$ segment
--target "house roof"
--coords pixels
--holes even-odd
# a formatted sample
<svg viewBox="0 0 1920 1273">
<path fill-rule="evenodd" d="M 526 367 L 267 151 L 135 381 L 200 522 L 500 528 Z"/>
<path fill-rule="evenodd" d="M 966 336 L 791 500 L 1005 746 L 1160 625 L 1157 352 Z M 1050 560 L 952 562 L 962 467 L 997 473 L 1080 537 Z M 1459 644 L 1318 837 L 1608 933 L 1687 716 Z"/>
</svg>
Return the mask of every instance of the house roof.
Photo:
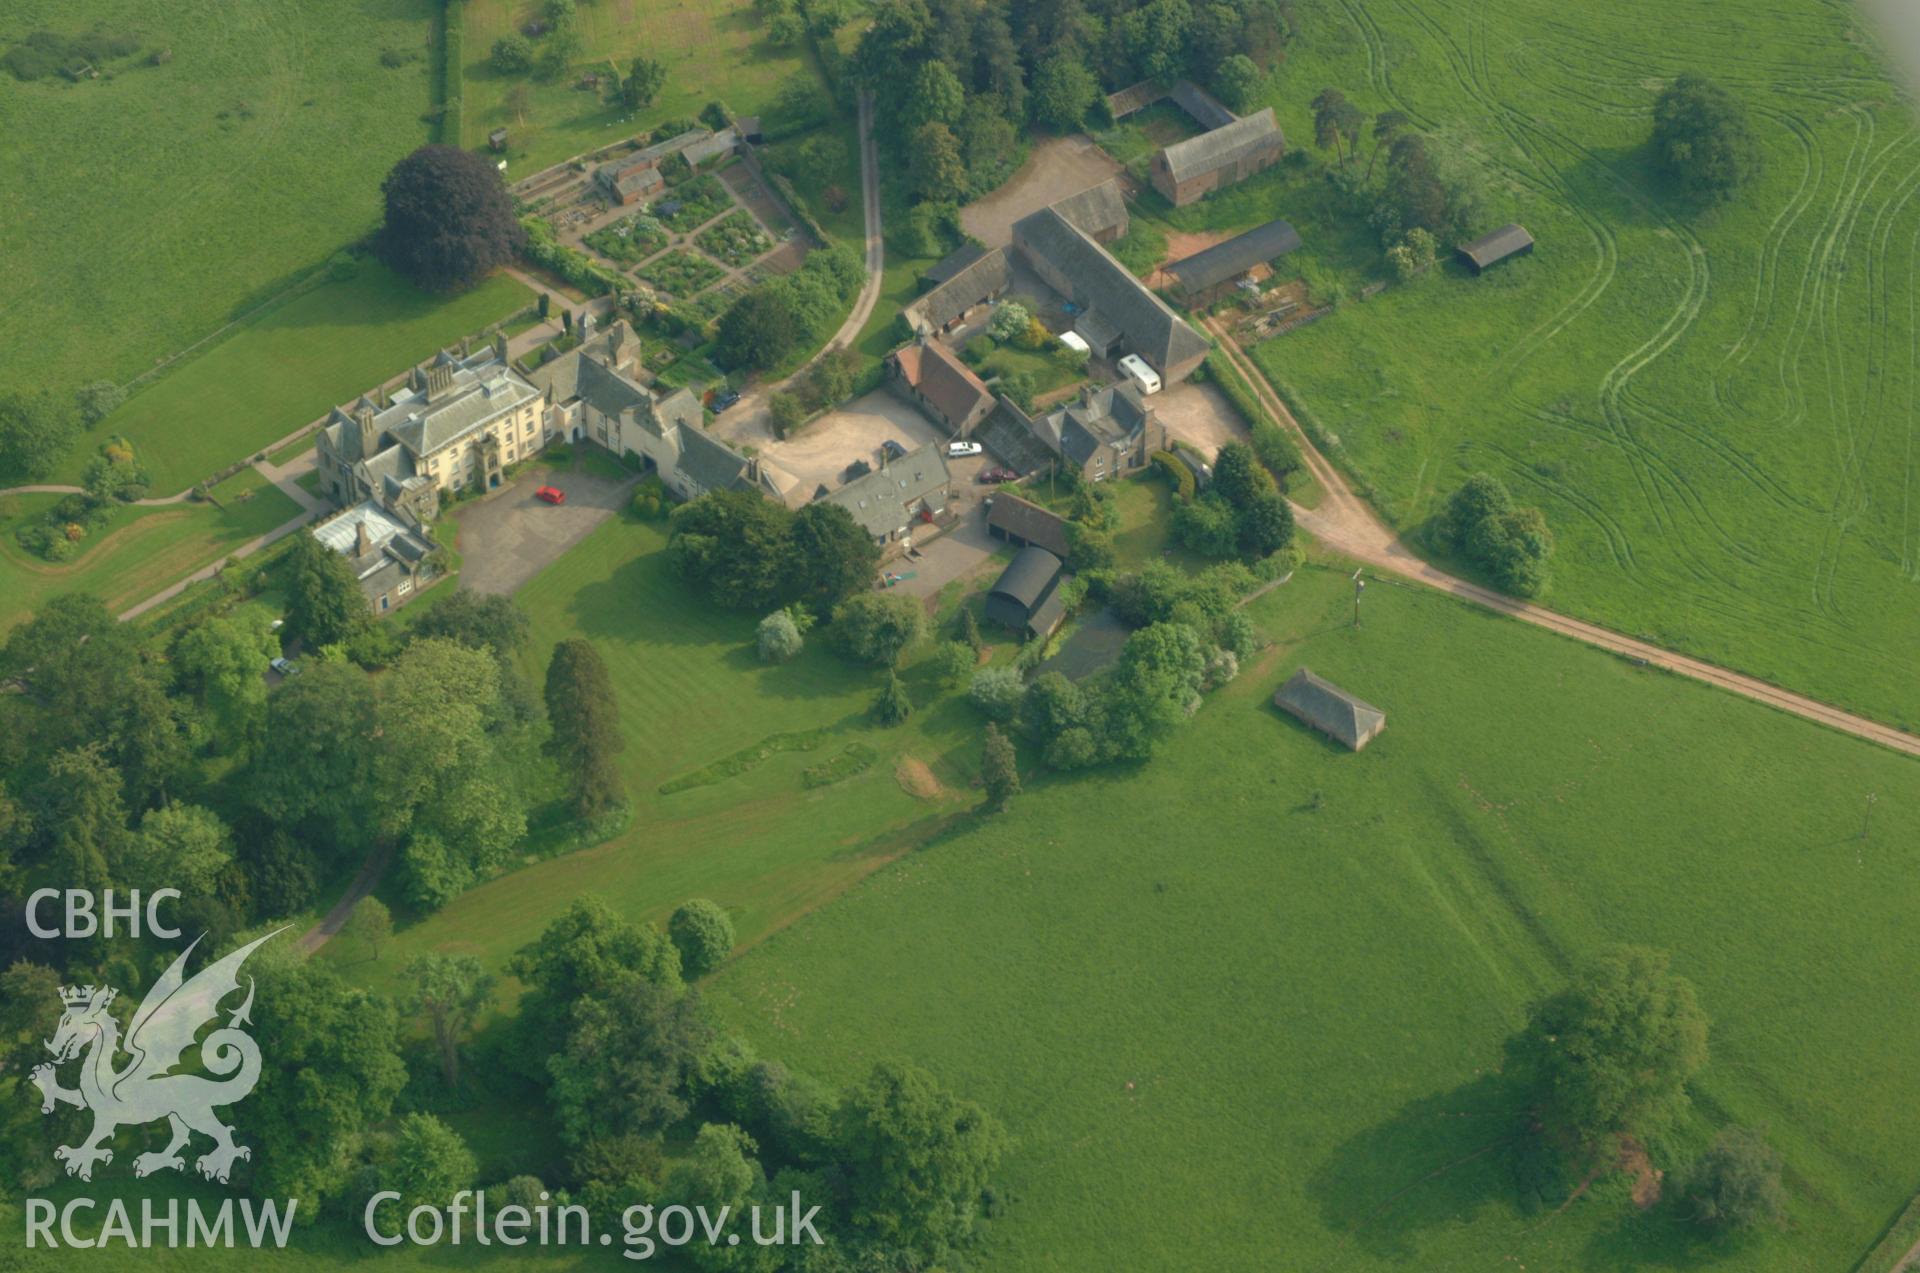
<svg viewBox="0 0 1920 1273">
<path fill-rule="evenodd" d="M 1055 203 L 1051 207 L 1071 224 L 1091 237 L 1098 238 L 1110 232 L 1125 233 L 1129 220 L 1123 195 L 1117 178 L 1109 180 Z"/>
<path fill-rule="evenodd" d="M 420 539 L 407 527 L 387 513 L 375 500 L 368 499 L 339 513 L 313 528 L 310 533 L 323 545 L 347 558 L 357 578 L 364 582 L 396 563 L 411 564 L 424 560 L 432 551 L 432 546 Z M 361 527 L 366 529 L 366 552 L 360 552 Z"/>
<path fill-rule="evenodd" d="M 922 271 L 920 277 L 935 286 L 948 282 L 962 271 L 987 255 L 987 249 L 977 243 L 968 242 L 935 264 Z"/>
<path fill-rule="evenodd" d="M 1143 398 L 1130 382 L 1123 382 L 1084 393 L 1081 398 L 1044 417 L 1039 424 L 1044 439 L 1057 451 L 1077 466 L 1083 465 L 1103 447 L 1130 444 L 1143 428 L 1149 413 Z"/>
<path fill-rule="evenodd" d="M 1284 142 L 1273 110 L 1269 107 L 1253 115 L 1233 120 L 1220 127 L 1166 147 L 1162 153 L 1168 172 L 1177 181 L 1184 181 L 1227 166 L 1273 143 L 1276 138 Z"/>
<path fill-rule="evenodd" d="M 457 372 L 453 388 L 438 401 L 428 401 L 424 393 L 404 402 L 396 396 L 396 404 L 380 417 L 378 422 L 415 456 L 428 456 L 541 394 L 522 377 L 495 363 L 480 374 Z"/>
<path fill-rule="evenodd" d="M 1135 351 L 1163 373 L 1173 365 L 1205 353 L 1209 343 L 1093 239 L 1051 206 L 1014 223 L 1014 241 L 1025 251 L 1049 262 L 1072 284 L 1072 299 L 1120 331 Z"/>
<path fill-rule="evenodd" d="M 1533 238 L 1525 228 L 1516 223 L 1510 223 L 1480 238 L 1459 247 L 1459 252 L 1470 260 L 1477 269 L 1484 269 L 1508 257 L 1531 248 L 1534 244 Z"/>
<path fill-rule="evenodd" d="M 1030 545 L 1021 549 L 990 591 L 991 595 L 1003 597 L 1013 601 L 1031 614 L 1049 594 L 1063 567 L 1059 557 L 1043 548 Z"/>
<path fill-rule="evenodd" d="M 993 400 L 993 395 L 981 379 L 939 340 L 923 340 L 896 351 L 892 357 L 903 380 L 929 402 L 945 421 L 957 425 Z"/>
<path fill-rule="evenodd" d="M 1385 721 L 1385 712 L 1319 677 L 1303 666 L 1275 693 L 1274 704 L 1351 748 L 1358 749 Z"/>
<path fill-rule="evenodd" d="M 911 524 L 923 504 L 936 510 L 945 506 L 943 493 L 951 478 L 946 465 L 937 448 L 929 445 L 887 464 L 830 492 L 826 499 L 842 506 L 877 539 L 886 536 Z"/>
<path fill-rule="evenodd" d="M 1003 490 L 996 494 L 986 522 L 989 527 L 1043 548 L 1064 560 L 1070 551 L 1066 521 L 1050 511 Z"/>
<path fill-rule="evenodd" d="M 1289 222 L 1277 219 L 1167 266 L 1165 270 L 1175 278 L 1174 290 L 1186 296 L 1205 290 L 1245 273 L 1256 266 L 1298 249 L 1303 244 L 1299 234 Z"/>
<path fill-rule="evenodd" d="M 952 278 L 927 293 L 905 309 L 905 318 L 916 332 L 924 334 L 944 327 L 990 296 L 1004 290 L 1011 284 L 1011 265 L 1004 250 L 993 249 L 958 271 Z"/>
<path fill-rule="evenodd" d="M 741 482 L 748 469 L 748 461 L 721 441 L 696 428 L 679 430 L 680 451 L 676 466 L 704 490 L 730 489 Z"/>
</svg>

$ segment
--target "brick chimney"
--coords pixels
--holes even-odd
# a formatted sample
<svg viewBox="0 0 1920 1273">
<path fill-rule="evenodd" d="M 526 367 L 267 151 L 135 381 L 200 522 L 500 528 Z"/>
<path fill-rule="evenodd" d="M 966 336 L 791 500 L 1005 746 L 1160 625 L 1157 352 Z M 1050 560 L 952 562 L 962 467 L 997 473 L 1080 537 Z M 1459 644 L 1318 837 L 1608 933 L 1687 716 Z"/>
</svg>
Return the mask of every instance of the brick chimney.
<svg viewBox="0 0 1920 1273">
<path fill-rule="evenodd" d="M 496 332 L 493 341 L 493 356 L 504 368 L 509 364 L 509 343 L 505 331 Z"/>
<path fill-rule="evenodd" d="M 355 555 L 356 559 L 363 559 L 370 553 L 372 548 L 370 536 L 366 522 L 363 518 L 356 526 L 356 546 Z"/>
<path fill-rule="evenodd" d="M 361 458 L 374 454 L 377 437 L 373 405 L 363 397 L 356 405 L 352 414 L 358 430 Z"/>
<path fill-rule="evenodd" d="M 448 365 L 437 362 L 427 368 L 425 374 L 425 384 L 427 397 L 429 402 L 439 399 L 451 389 L 453 369 Z"/>
</svg>

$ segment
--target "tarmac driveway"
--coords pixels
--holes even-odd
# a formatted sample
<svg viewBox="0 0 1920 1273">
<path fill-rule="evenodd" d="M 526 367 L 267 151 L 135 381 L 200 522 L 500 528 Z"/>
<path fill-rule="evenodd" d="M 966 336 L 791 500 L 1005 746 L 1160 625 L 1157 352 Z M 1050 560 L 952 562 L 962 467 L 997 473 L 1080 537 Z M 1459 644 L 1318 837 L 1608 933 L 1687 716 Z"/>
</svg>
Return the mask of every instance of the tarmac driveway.
<svg viewBox="0 0 1920 1273">
<path fill-rule="evenodd" d="M 454 513 L 460 527 L 459 546 L 463 562 L 458 585 L 485 593 L 509 595 L 624 506 L 636 479 L 613 480 L 590 473 L 576 463 L 572 468 L 554 470 L 539 466 L 522 472 L 513 482 L 481 500 L 464 505 Z M 536 499 L 534 493 L 541 485 L 551 485 L 567 493 L 566 503 L 555 506 Z"/>
</svg>

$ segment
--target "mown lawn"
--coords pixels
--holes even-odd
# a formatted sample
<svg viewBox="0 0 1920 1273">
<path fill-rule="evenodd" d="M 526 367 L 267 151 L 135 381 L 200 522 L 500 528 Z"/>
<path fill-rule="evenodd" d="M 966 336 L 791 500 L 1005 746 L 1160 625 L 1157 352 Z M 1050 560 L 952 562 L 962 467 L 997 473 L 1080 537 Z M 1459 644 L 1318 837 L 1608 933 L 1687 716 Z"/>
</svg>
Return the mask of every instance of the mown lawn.
<svg viewBox="0 0 1920 1273">
<path fill-rule="evenodd" d="M 896 762 L 910 754 L 950 788 L 967 780 L 980 725 L 959 697 L 939 695 L 924 668 L 910 662 L 902 674 L 921 710 L 901 729 L 875 729 L 867 716 L 880 673 L 840 659 L 817 633 L 799 660 L 778 668 L 760 664 L 752 647 L 757 617 L 717 612 L 671 576 L 664 552 L 664 527 L 617 518 L 601 527 L 517 594 L 534 625 L 526 671 L 538 686 L 554 643 L 577 635 L 593 641 L 609 665 L 627 740 L 621 763 L 636 813 L 630 830 L 610 842 L 524 869 L 466 893 L 433 917 L 404 929 L 379 968 L 363 970 L 375 984 L 385 984 L 415 951 L 430 949 L 473 951 L 496 969 L 581 892 L 598 892 L 630 916 L 658 920 L 687 897 L 708 896 L 728 907 L 742 942 L 757 940 L 928 837 L 968 798 L 910 796 L 896 776 Z M 663 796 L 658 788 L 782 734 L 819 734 L 813 750 L 775 752 L 730 777 Z M 858 743 L 879 753 L 870 769 L 833 785 L 807 790 L 800 773 Z"/>
<path fill-rule="evenodd" d="M 547 83 L 532 75 L 500 75 L 489 63 L 492 44 L 536 16 L 536 7 L 519 0 L 468 0 L 464 8 L 464 144 L 479 147 L 493 128 L 508 127 L 510 176 L 523 177 L 580 153 L 654 127 L 665 120 L 695 116 L 708 102 L 720 100 L 738 115 L 764 114 L 789 76 L 801 75 L 818 82 L 818 73 L 799 47 L 775 47 L 764 41 L 764 21 L 749 0 L 610 0 L 580 5 L 576 16 L 584 47 L 569 75 Z M 638 55 L 661 61 L 668 77 L 656 100 L 638 112 L 629 111 L 606 92 L 583 91 L 576 86 L 587 72 L 624 77 Z M 514 113 L 508 95 L 522 85 L 528 93 L 525 113 Z"/>
<path fill-rule="evenodd" d="M 1723 1122 L 1763 1122 L 1788 1160 L 1793 1226 L 1736 1261 L 1753 1271 L 1848 1267 L 1906 1201 L 1920 1131 L 1893 1117 L 1920 1052 L 1920 1006 L 1901 989 L 1919 968 L 1906 921 L 1919 901 L 1920 788 L 1909 760 L 1416 590 L 1377 584 L 1355 631 L 1344 574 L 1312 569 L 1256 604 L 1256 620 L 1277 640 L 1150 765 L 1066 780 L 1037 776 L 1008 816 L 964 824 L 941 844 L 896 863 L 724 968 L 708 996 L 767 1053 L 840 1080 L 885 1055 L 911 1056 L 1006 1119 L 1016 1143 L 1001 1182 L 1008 1207 L 979 1262 L 990 1268 L 1344 1269 L 1522 1267 L 1563 1270 L 1685 1266 L 1700 1258 L 1667 1208 L 1641 1218 L 1612 1184 L 1562 1213 L 1522 1214 L 1498 1144 L 1517 1113 L 1490 1077 L 1526 1003 L 1608 941 L 1667 948 L 1714 1018 L 1714 1058 L 1672 1151 L 1691 1153 Z M 1341 752 L 1269 706 L 1272 690 L 1302 662 L 1383 706 L 1390 724 L 1366 753 Z M 1871 838 L 1858 839 L 1866 793 L 1879 794 Z"/>
<path fill-rule="evenodd" d="M 1454 265 L 1259 348 L 1256 357 L 1340 442 L 1341 459 L 1372 488 L 1378 505 L 1402 530 L 1417 531 L 1471 471 L 1500 474 L 1521 500 L 1543 506 L 1558 540 L 1551 604 L 1910 728 L 1920 727 L 1920 679 L 1911 674 L 1920 617 L 1920 459 L 1911 407 L 1920 379 L 1911 295 L 1920 263 L 1920 152 L 1912 115 L 1850 11 L 1802 0 L 1732 15 L 1700 2 L 1577 6 L 1510 0 L 1464 9 L 1418 0 L 1313 9 L 1275 90 L 1288 136 L 1311 138 L 1308 103 L 1320 86 L 1337 85 L 1367 112 L 1396 107 L 1469 158 L 1487 182 L 1486 229 L 1517 219 L 1539 240 L 1536 253 L 1475 280 Z M 1683 205 L 1648 161 L 1653 94 L 1686 69 L 1711 75 L 1746 103 L 1765 154 L 1763 177 L 1723 210 L 1701 212 Z"/>
<path fill-rule="evenodd" d="M 30 495 L 0 497 L 0 632 L 26 619 L 48 598 L 73 592 L 92 592 L 115 614 L 162 590 L 169 584 L 297 516 L 300 510 L 290 499 L 248 467 L 213 489 L 225 508 L 191 502 L 159 507 L 120 506 L 107 526 L 89 536 L 87 549 L 71 561 L 54 564 L 26 553 L 12 533 L 26 519 L 42 515 L 60 496 Z"/>
<path fill-rule="evenodd" d="M 71 35 L 94 27 L 139 38 L 141 53 L 110 66 L 113 77 L 74 85 L 59 77 L 0 85 L 0 261 L 0 387 L 48 387 L 64 394 L 90 379 L 124 382 L 198 340 L 313 269 L 377 223 L 380 182 L 393 162 L 430 138 L 427 42 L 435 0 L 391 0 L 374 6 L 179 0 L 159 6 L 139 0 L 19 0 L 8 6 L 3 37 L 9 43 L 39 29 Z M 170 49 L 171 62 L 148 66 L 149 53 Z M 382 53 L 393 53 L 401 65 L 382 66 Z"/>
<path fill-rule="evenodd" d="M 51 481 L 74 482 L 102 439 L 116 433 L 131 438 L 158 494 L 172 494 L 272 443 L 338 405 L 406 370 L 410 365 L 530 303 L 533 293 L 516 281 L 501 274 L 452 299 L 426 295 L 376 262 L 368 261 L 348 280 L 325 284 L 274 309 L 139 392 L 84 437 Z"/>
</svg>

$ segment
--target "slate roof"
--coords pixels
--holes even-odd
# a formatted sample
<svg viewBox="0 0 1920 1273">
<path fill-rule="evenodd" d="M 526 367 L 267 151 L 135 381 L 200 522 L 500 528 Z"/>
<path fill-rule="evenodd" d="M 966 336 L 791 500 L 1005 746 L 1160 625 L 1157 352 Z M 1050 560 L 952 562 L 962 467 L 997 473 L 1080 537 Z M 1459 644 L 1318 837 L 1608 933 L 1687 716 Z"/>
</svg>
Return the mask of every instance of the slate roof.
<svg viewBox="0 0 1920 1273">
<path fill-rule="evenodd" d="M 1476 270 L 1482 270 L 1511 256 L 1531 249 L 1535 243 L 1529 232 L 1518 223 L 1510 223 L 1480 238 L 1459 247 L 1458 251 L 1469 260 Z"/>
<path fill-rule="evenodd" d="M 900 349 L 892 357 L 903 380 L 925 398 L 948 423 L 957 426 L 979 408 L 992 402 L 994 396 L 981 379 L 942 343 L 936 340 L 925 340 Z"/>
<path fill-rule="evenodd" d="M 1003 490 L 996 494 L 986 522 L 989 527 L 1038 546 L 1064 560 L 1070 553 L 1066 521 L 1050 511 Z"/>
<path fill-rule="evenodd" d="M 1013 228 L 1015 242 L 1024 250 L 1049 262 L 1074 285 L 1073 300 L 1119 330 L 1136 352 L 1161 371 L 1207 351 L 1209 343 L 1092 238 L 1051 207 L 1017 220 Z"/>
<path fill-rule="evenodd" d="M 990 591 L 991 595 L 1009 598 L 1031 614 L 1040 602 L 1045 599 L 1061 572 L 1063 564 L 1060 558 L 1043 548 L 1030 545 L 1020 550 Z"/>
<path fill-rule="evenodd" d="M 1050 206 L 1071 224 L 1091 237 L 1098 238 L 1110 232 L 1124 234 L 1128 226 L 1129 218 L 1118 179 L 1109 180 L 1055 203 Z"/>
<path fill-rule="evenodd" d="M 842 506 L 877 539 L 908 526 L 917 516 L 922 502 L 927 502 L 937 511 L 944 506 L 944 490 L 951 479 L 945 462 L 936 446 L 926 446 L 833 490 L 826 499 Z"/>
<path fill-rule="evenodd" d="M 712 437 L 696 427 L 680 429 L 680 452 L 676 466 L 704 490 L 730 489 L 743 481 L 748 467 L 748 461 L 721 441 Z"/>
<path fill-rule="evenodd" d="M 1302 246 L 1302 240 L 1293 226 L 1285 220 L 1275 220 L 1167 266 L 1165 271 L 1175 277 L 1175 292 L 1188 296 L 1209 289 Z"/>
<path fill-rule="evenodd" d="M 1237 119 L 1194 137 L 1166 147 L 1162 153 L 1169 173 L 1177 181 L 1185 181 L 1229 165 L 1279 139 L 1284 142 L 1273 109 L 1269 107 L 1251 116 Z"/>
<path fill-rule="evenodd" d="M 1302 667 L 1275 694 L 1274 705 L 1357 751 L 1384 725 L 1385 713 Z"/>
<path fill-rule="evenodd" d="M 409 401 L 400 401 L 376 419 L 377 425 L 389 432 L 416 457 L 430 455 L 502 415 L 541 395 L 532 385 L 513 372 L 495 364 L 482 375 L 463 370 L 456 373 L 454 388 L 437 402 L 427 402 L 424 393 Z"/>
<path fill-rule="evenodd" d="M 1004 250 L 994 249 L 960 270 L 949 280 L 925 294 L 906 308 L 905 315 L 910 326 L 918 333 L 925 334 L 942 328 L 991 296 L 1006 289 L 1012 281 L 1011 265 Z"/>
<path fill-rule="evenodd" d="M 1136 438 L 1146 421 L 1148 410 L 1137 389 L 1128 381 L 1100 388 L 1037 422 L 1037 427 L 1050 446 L 1077 466 L 1082 466 L 1102 448 L 1117 444 L 1126 445 Z"/>
<path fill-rule="evenodd" d="M 366 585 L 384 571 L 418 563 L 430 555 L 434 548 L 381 508 L 377 501 L 368 499 L 345 510 L 312 528 L 311 533 L 322 545 L 347 557 L 357 579 Z M 367 552 L 360 553 L 360 529 L 364 524 L 367 534 Z"/>
<path fill-rule="evenodd" d="M 977 243 L 966 243 L 935 264 L 923 271 L 920 277 L 931 285 L 936 286 L 948 282 L 962 271 L 982 259 L 987 253 L 987 249 Z"/>
</svg>

